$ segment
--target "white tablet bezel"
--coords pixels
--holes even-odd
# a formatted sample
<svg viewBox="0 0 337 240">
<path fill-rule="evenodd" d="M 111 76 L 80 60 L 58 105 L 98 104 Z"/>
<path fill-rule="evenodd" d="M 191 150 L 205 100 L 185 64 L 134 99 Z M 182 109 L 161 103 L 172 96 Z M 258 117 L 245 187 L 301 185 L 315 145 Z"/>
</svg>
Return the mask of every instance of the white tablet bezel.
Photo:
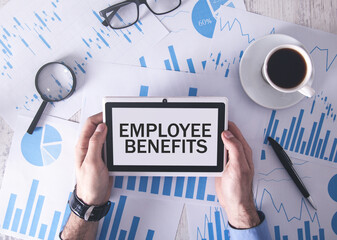
<svg viewBox="0 0 337 240">
<path fill-rule="evenodd" d="M 114 166 L 114 168 L 125 168 L 122 170 L 111 170 L 112 166 L 108 166 L 107 156 L 109 155 L 108 150 L 111 151 L 110 155 L 112 154 L 113 148 L 109 150 L 106 143 L 104 146 L 104 160 L 109 170 L 109 175 L 114 176 L 221 176 L 227 161 L 227 152 L 222 143 L 220 134 L 219 133 L 221 124 L 219 124 L 218 135 L 218 152 L 222 152 L 221 156 L 222 164 L 218 153 L 216 170 L 215 170 L 214 166 L 166 166 Z M 165 104 L 169 103 L 174 104 L 194 104 L 198 103 L 200 106 L 209 104 L 210 105 L 218 104 L 223 111 L 223 124 L 224 131 L 228 129 L 228 99 L 224 97 L 105 97 L 103 100 L 103 121 L 107 124 L 109 132 L 109 126 L 112 126 L 112 120 L 107 122 L 107 111 L 109 111 L 111 103 L 114 104 L 135 104 L 158 103 Z M 206 169 L 210 169 L 211 167 L 212 171 L 206 171 Z M 154 168 L 159 169 L 159 171 L 153 170 Z M 133 168 L 133 170 L 124 170 L 127 169 Z M 198 169 L 200 170 L 189 170 L 192 169 Z M 219 115 L 218 119 L 222 117 Z M 107 141 L 108 139 L 109 133 L 107 136 Z"/>
</svg>

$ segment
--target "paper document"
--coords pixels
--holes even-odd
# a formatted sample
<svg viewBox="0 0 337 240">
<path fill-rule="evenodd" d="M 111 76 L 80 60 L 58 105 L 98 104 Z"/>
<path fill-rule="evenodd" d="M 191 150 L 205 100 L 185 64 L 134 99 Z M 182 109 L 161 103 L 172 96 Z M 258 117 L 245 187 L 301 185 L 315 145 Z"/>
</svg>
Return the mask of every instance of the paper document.
<svg viewBox="0 0 337 240">
<path fill-rule="evenodd" d="M 75 71 L 78 83 L 75 93 L 69 98 L 64 101 L 55 103 L 48 114 L 67 119 L 80 109 L 81 99 L 81 91 L 83 87 L 86 68 L 93 59 L 107 61 L 118 62 L 120 57 L 127 55 L 123 58 L 130 59 L 132 53 L 136 52 L 140 54 L 165 36 L 168 32 L 152 13 L 143 5 L 140 9 L 140 21 L 128 28 L 121 30 L 115 30 L 105 27 L 101 23 L 102 19 L 97 12 L 108 6 L 108 2 L 89 0 L 81 1 L 77 0 L 73 1 L 34 1 L 12 0 L 0 10 L 0 60 L 0 76 L 2 93 L 0 99 L 1 103 L 0 108 L 1 115 L 10 125 L 14 122 L 17 112 L 36 112 L 42 101 L 35 88 L 35 76 L 39 68 L 47 62 L 60 61 L 64 62 Z"/>
</svg>

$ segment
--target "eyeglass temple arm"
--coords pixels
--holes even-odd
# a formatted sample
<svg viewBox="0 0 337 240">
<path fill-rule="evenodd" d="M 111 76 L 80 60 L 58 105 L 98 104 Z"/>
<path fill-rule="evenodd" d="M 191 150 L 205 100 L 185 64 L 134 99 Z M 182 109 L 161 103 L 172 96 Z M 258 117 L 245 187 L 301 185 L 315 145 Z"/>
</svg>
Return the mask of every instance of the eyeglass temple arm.
<svg viewBox="0 0 337 240">
<path fill-rule="evenodd" d="M 112 13 L 106 17 L 106 18 L 102 23 L 103 25 L 107 27 L 108 26 L 109 26 L 108 20 L 110 22 L 111 19 L 115 16 L 117 12 L 121 7 L 122 6 L 118 7 L 114 6 L 111 6 L 109 7 L 108 8 L 101 11 L 100 14 L 102 16 L 104 16 L 103 12 L 107 12 L 111 9 L 113 9 Z"/>
</svg>

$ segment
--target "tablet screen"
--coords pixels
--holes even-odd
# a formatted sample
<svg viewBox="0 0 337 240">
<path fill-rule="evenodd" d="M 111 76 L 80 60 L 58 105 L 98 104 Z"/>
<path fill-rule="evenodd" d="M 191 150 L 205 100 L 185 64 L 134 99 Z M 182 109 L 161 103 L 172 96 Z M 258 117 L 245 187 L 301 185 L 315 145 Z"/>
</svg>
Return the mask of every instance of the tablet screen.
<svg viewBox="0 0 337 240">
<path fill-rule="evenodd" d="M 108 167 L 110 171 L 135 171 L 139 170 L 154 171 L 207 171 L 219 169 L 223 162 L 223 147 L 220 136 L 224 128 L 224 103 L 149 103 L 106 103 L 106 115 L 108 127 L 107 146 Z"/>
</svg>

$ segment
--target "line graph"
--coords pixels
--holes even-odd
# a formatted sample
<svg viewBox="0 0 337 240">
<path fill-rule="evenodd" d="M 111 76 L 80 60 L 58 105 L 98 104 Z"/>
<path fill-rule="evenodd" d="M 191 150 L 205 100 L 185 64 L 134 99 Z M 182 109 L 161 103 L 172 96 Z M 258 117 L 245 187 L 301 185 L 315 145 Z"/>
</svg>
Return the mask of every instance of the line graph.
<svg viewBox="0 0 337 240">
<path fill-rule="evenodd" d="M 229 33 L 233 28 L 236 22 L 240 30 L 242 38 L 243 37 L 247 37 L 247 41 L 250 45 L 251 42 L 255 41 L 255 38 L 251 37 L 249 33 L 244 33 L 241 23 L 236 17 L 231 24 L 230 21 L 226 21 L 226 22 L 223 26 L 222 22 L 222 18 L 220 18 L 220 23 L 219 28 L 220 26 L 220 31 L 223 31 L 227 26 Z"/>
<path fill-rule="evenodd" d="M 309 209 L 310 207 L 307 203 L 306 199 L 302 197 L 300 203 L 300 207 L 298 208 L 298 212 L 294 213 L 293 211 L 287 211 L 283 203 L 276 204 L 272 195 L 268 189 L 263 188 L 259 203 L 257 203 L 257 208 L 263 212 L 264 207 L 263 206 L 264 204 L 268 205 L 268 212 L 274 210 L 276 214 L 282 214 L 277 218 L 282 218 L 287 223 L 291 223 L 296 222 L 297 227 L 299 223 L 304 223 L 304 227 L 300 227 L 296 229 L 297 233 L 298 240 L 303 240 L 303 233 L 305 233 L 306 239 L 311 239 L 311 235 L 314 231 L 309 229 L 313 228 L 318 229 L 318 234 L 314 236 L 318 237 L 319 236 L 321 240 L 325 240 L 325 231 L 322 227 L 317 212 L 312 214 Z M 274 240 L 281 240 L 281 226 L 276 224 L 273 228 L 274 234 Z M 283 239 L 288 238 L 289 235 L 283 235 Z M 289 238 L 293 239 L 293 235 L 289 237 Z M 311 226 L 310 228 L 310 224 L 314 224 Z M 275 214 L 272 215 L 275 216 Z"/>
<path fill-rule="evenodd" d="M 331 61 L 329 58 L 329 49 L 325 48 L 320 48 L 319 46 L 315 46 L 310 52 L 310 54 L 312 54 L 318 51 L 321 52 L 325 53 L 326 55 L 326 65 L 325 63 L 326 68 L 326 72 L 328 72 L 330 68 L 335 61 L 337 57 L 337 54 L 335 54 L 334 58 L 333 56 Z"/>
</svg>

